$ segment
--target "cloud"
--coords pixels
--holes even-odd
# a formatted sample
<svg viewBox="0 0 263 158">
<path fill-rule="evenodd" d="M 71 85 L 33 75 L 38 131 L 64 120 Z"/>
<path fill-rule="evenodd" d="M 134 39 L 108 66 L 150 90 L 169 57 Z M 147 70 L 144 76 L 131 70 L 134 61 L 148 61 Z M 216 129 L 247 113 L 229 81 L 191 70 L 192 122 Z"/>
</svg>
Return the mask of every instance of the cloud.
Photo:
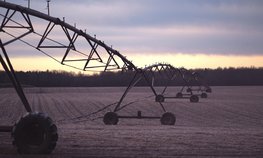
<svg viewBox="0 0 263 158">
<path fill-rule="evenodd" d="M 66 10 L 60 14 L 66 13 L 67 17 L 72 17 L 72 19 L 80 19 L 77 23 L 81 26 L 86 27 L 92 34 L 96 34 L 108 43 L 112 44 L 116 47 L 128 51 L 130 50 L 140 52 L 157 52 L 162 51 L 167 52 L 184 52 L 193 54 L 199 52 L 210 54 L 262 54 L 263 48 L 261 41 L 263 41 L 263 21 L 259 19 L 263 16 L 262 6 L 263 2 L 255 0 L 254 1 L 232 0 L 211 1 L 206 0 L 190 1 L 168 0 L 164 1 L 158 0 L 129 0 L 125 1 L 117 0 L 112 1 L 88 1 L 76 3 L 71 8 L 80 11 L 75 14 L 65 11 L 68 9 L 61 2 L 60 6 L 61 10 Z"/>
<path fill-rule="evenodd" d="M 84 1 L 80 0 L 59 0 L 51 1 L 51 15 L 60 18 L 65 17 L 67 22 L 73 25 L 76 23 L 77 27 L 81 29 L 86 29 L 90 36 L 96 34 L 98 38 L 104 41 L 109 45 L 113 45 L 115 49 L 119 50 L 125 54 L 125 52 L 148 53 L 159 53 L 161 52 L 193 54 L 200 53 L 206 54 L 245 55 L 263 55 L 263 21 L 261 20 L 263 16 L 263 1 L 259 0 L 194 0 L 135 0 L 113 0 L 109 1 L 103 0 L 88 0 Z M 44 1 L 31 1 L 31 7 L 42 12 L 47 12 L 46 6 L 46 2 Z M 9 2 L 17 3 L 26 6 L 27 2 L 18 0 L 6 0 Z"/>
</svg>

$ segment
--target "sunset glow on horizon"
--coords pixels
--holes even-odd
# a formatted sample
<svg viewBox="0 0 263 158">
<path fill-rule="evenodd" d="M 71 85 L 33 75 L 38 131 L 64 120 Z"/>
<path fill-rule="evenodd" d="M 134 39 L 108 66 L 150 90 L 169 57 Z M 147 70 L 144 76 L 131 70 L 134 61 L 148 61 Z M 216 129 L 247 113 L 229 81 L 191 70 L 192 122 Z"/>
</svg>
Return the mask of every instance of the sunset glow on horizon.
<svg viewBox="0 0 263 158">
<path fill-rule="evenodd" d="M 139 54 L 129 55 L 128 58 L 133 61 L 134 64 L 142 68 L 148 65 L 159 63 L 166 63 L 171 64 L 176 67 L 184 67 L 188 69 L 203 68 L 208 68 L 212 69 L 234 67 L 234 68 L 247 67 L 263 67 L 263 56 L 235 56 L 211 55 L 199 54 L 195 55 L 179 54 L 170 54 L 150 54 L 149 55 Z M 59 70 L 78 73 L 80 72 L 86 74 L 91 74 L 94 72 L 86 71 L 86 72 L 74 69 L 61 64 L 47 57 L 37 57 L 33 58 L 27 57 L 25 58 L 12 58 L 11 60 L 15 69 L 18 71 L 34 71 Z"/>
<path fill-rule="evenodd" d="M 167 63 L 176 67 L 195 68 L 209 68 L 214 69 L 219 67 L 223 68 L 228 67 L 263 67 L 263 23 L 260 17 L 263 17 L 263 1 L 254 0 L 250 1 L 229 0 L 209 1 L 204 0 L 198 1 L 168 0 L 164 2 L 160 0 L 130 0 L 94 1 L 90 0 L 84 1 L 53 1 L 50 3 L 51 7 L 51 16 L 65 19 L 65 22 L 79 29 L 84 30 L 91 36 L 104 42 L 109 46 L 117 50 L 124 56 L 138 67 L 142 67 L 156 63 Z M 22 42 L 16 41 L 5 47 L 16 70 L 21 71 L 31 71 L 60 70 L 77 72 L 81 71 L 63 65 L 59 63 L 63 57 L 63 51 L 56 49 L 51 50 L 52 56 L 59 60 L 57 62 L 41 54 L 35 49 Z M 58 42 L 68 46 L 69 42 L 60 26 L 56 25 L 54 30 L 51 31 L 52 35 L 51 39 L 56 38 Z M 34 31 L 38 33 L 43 32 L 49 22 L 32 16 Z M 83 51 L 86 55 L 90 53 L 90 46 L 84 38 L 84 42 L 77 39 L 75 44 L 78 51 Z M 45 13 L 48 11 L 43 9 L 46 5 L 46 0 L 41 1 L 34 1 L 30 4 L 32 9 Z M 39 35 L 34 36 L 30 34 L 22 39 L 35 46 L 40 39 Z M 8 0 L 8 2 L 26 6 L 27 2 L 18 0 Z M 1 40 L 10 40 L 4 32 L 0 32 Z M 11 33 L 17 34 L 18 37 L 22 31 L 8 28 Z M 81 62 L 76 64 L 82 69 L 84 66 Z M 5 10 L 1 9 L 0 12 L 4 16 Z M 14 16 L 13 18 L 19 21 L 21 18 Z"/>
</svg>

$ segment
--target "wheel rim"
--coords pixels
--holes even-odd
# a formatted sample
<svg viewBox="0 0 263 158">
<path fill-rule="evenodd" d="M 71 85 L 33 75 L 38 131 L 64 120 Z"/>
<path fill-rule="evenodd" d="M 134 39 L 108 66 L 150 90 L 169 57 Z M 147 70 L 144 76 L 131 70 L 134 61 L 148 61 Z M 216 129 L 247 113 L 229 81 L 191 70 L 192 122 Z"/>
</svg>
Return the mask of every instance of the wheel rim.
<svg viewBox="0 0 263 158">
<path fill-rule="evenodd" d="M 54 148 L 55 148 L 57 140 L 58 140 L 57 129 L 56 125 L 53 122 L 48 116 L 42 113 L 32 112 L 34 113 L 29 113 L 21 118 L 18 122 L 14 125 L 12 133 L 13 141 L 13 145 L 17 146 L 17 151 L 22 154 L 47 154 L 51 153 Z"/>
<path fill-rule="evenodd" d="M 162 95 L 157 95 L 155 101 L 158 102 L 164 102 L 164 96 Z"/>
<path fill-rule="evenodd" d="M 34 124 L 31 124 L 26 127 L 25 128 L 26 134 L 23 138 L 22 141 L 27 145 L 30 147 L 37 147 L 41 145 L 47 137 L 47 135 L 44 130 L 44 128 L 42 128 L 40 124 L 36 123 L 32 123 Z"/>
<path fill-rule="evenodd" d="M 175 118 L 174 114 L 167 112 L 168 113 L 164 113 L 161 118 L 161 123 L 164 125 L 174 125 L 175 123 Z"/>
<path fill-rule="evenodd" d="M 199 100 L 198 96 L 194 95 L 193 94 L 190 98 L 190 101 L 195 103 L 199 101 Z"/>
<path fill-rule="evenodd" d="M 206 93 L 202 93 L 201 96 L 203 98 L 207 98 L 207 94 Z"/>
<path fill-rule="evenodd" d="M 118 117 L 116 113 L 114 112 L 109 112 L 104 115 L 104 119 L 103 120 L 106 125 L 116 125 L 118 122 Z"/>
</svg>

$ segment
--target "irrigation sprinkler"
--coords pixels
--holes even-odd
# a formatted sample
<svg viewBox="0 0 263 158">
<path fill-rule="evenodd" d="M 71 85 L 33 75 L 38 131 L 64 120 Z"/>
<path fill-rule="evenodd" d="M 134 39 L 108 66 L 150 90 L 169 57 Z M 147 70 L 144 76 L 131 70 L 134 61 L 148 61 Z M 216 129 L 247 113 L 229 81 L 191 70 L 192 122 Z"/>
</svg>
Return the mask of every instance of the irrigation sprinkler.
<svg viewBox="0 0 263 158">
<path fill-rule="evenodd" d="M 14 144 L 20 154 L 44 154 L 51 153 L 55 147 L 58 137 L 57 128 L 50 117 L 46 114 L 32 111 L 31 107 L 9 59 L 7 45 L 14 45 L 15 47 L 16 42 L 20 42 L 51 58 L 58 63 L 78 70 L 95 72 L 108 71 L 129 71 L 134 72 L 134 76 L 116 105 L 113 112 L 109 112 L 105 114 L 103 120 L 105 124 L 117 124 L 120 119 L 128 118 L 147 119 L 160 119 L 161 124 L 166 125 L 174 125 L 176 120 L 175 115 L 165 109 L 163 103 L 165 98 L 163 94 L 166 90 L 170 82 L 179 75 L 183 76 L 181 71 L 168 64 L 156 64 L 143 68 L 137 68 L 134 64 L 118 51 L 109 46 L 95 36 L 93 37 L 75 26 L 71 25 L 60 19 L 40 12 L 32 9 L 3 1 L 0 1 L 0 20 L 2 20 L 0 28 L 0 45 L 1 49 L 0 56 L 0 62 L 12 83 L 27 112 L 15 125 L 9 126 L 0 126 L 0 132 L 11 132 Z M 144 80 L 150 88 L 155 97 L 155 101 L 159 104 L 163 112 L 162 116 L 143 116 L 140 110 L 136 116 L 119 116 L 117 112 L 126 107 L 122 103 L 128 92 L 141 80 Z M 156 73 L 160 75 L 167 80 L 167 84 L 162 93 L 158 93 L 154 85 Z M 36 27 L 40 20 L 48 24 L 43 27 Z M 55 34 L 60 30 L 60 38 Z M 47 0 L 47 4 L 49 5 L 50 0 Z M 30 40 L 34 37 L 34 41 Z"/>
<path fill-rule="evenodd" d="M 192 102 L 197 102 L 199 101 L 199 97 L 196 95 L 192 93 L 188 95 L 178 95 L 178 93 L 174 96 L 169 95 L 165 94 L 169 86 L 172 82 L 177 82 L 178 78 L 179 79 L 183 81 L 182 83 L 187 85 L 188 83 L 184 76 L 184 75 L 181 70 L 181 69 L 176 68 L 169 64 L 155 64 L 148 67 L 146 68 L 152 71 L 157 69 L 159 73 L 159 74 L 163 74 L 161 79 L 164 80 L 165 80 L 166 77 L 166 84 L 161 93 L 158 94 L 155 99 L 156 102 L 163 102 L 167 99 L 189 99 L 191 103 Z M 155 77 L 153 75 L 153 81 Z"/>
<path fill-rule="evenodd" d="M 163 89 L 156 95 L 155 96 L 155 101 L 158 102 L 163 102 L 167 99 L 189 99 L 191 103 L 192 102 L 197 102 L 199 101 L 199 97 L 203 98 L 207 97 L 206 93 L 209 89 L 211 93 L 211 88 L 208 86 L 204 86 L 206 82 L 201 82 L 200 77 L 196 75 L 198 73 L 191 73 L 190 71 L 183 68 L 177 68 L 169 64 L 157 63 L 159 64 L 155 64 L 145 67 L 144 70 L 151 81 L 151 84 L 154 89 L 156 79 L 158 79 L 162 81 Z M 176 85 L 176 83 L 183 84 L 183 85 L 180 91 L 174 96 L 166 93 L 168 88 L 172 85 Z M 206 97 L 203 97 L 203 95 L 206 95 Z M 183 91 L 186 90 L 186 92 Z M 192 82 L 194 81 L 195 83 Z"/>
<path fill-rule="evenodd" d="M 165 125 L 173 125 L 175 122 L 175 115 L 169 112 L 167 112 L 163 104 L 166 99 L 189 99 L 190 101 L 195 103 L 199 101 L 199 95 L 192 93 L 196 90 L 192 88 L 189 94 L 183 94 L 181 91 L 174 96 L 168 96 L 166 93 L 168 87 L 171 82 L 176 82 L 176 79 L 179 78 L 190 88 L 189 83 L 190 85 L 190 80 L 186 78 L 187 74 L 180 69 L 176 68 L 169 64 L 158 63 L 148 66 L 135 72 L 134 76 L 118 102 L 117 103 L 113 111 L 114 112 L 109 112 L 105 114 L 103 120 L 105 124 L 112 125 L 116 125 L 120 119 L 160 119 L 161 123 Z M 141 110 L 140 112 L 139 110 L 136 116 L 122 116 L 117 114 L 117 112 L 127 107 L 127 104 L 122 105 L 124 99 L 132 88 L 136 86 L 141 80 L 144 80 L 150 88 L 152 92 L 155 97 L 155 102 L 159 103 L 160 106 L 164 113 L 162 116 L 156 116 L 152 117 L 148 116 L 142 116 Z M 158 92 L 155 86 L 156 79 L 160 79 L 165 86 Z M 201 84 L 197 86 L 202 87 Z M 179 97 L 178 94 L 182 94 Z M 182 89 L 184 89 L 184 85 Z M 187 69 L 182 69 L 185 70 Z"/>
<path fill-rule="evenodd" d="M 135 72 L 134 80 L 130 84 L 127 89 L 130 89 L 131 85 L 138 80 L 137 77 L 144 78 L 149 84 L 155 94 L 156 94 L 154 89 L 151 85 L 144 71 L 138 68 L 124 56 L 116 50 L 110 47 L 103 42 L 87 34 L 83 31 L 59 19 L 32 9 L 3 1 L 0 1 L 0 6 L 1 10 L 4 14 L 0 13 L 2 20 L 0 28 L 1 37 L 0 38 L 0 43 L 1 51 L 0 62 L 12 83 L 27 112 L 14 126 L 0 126 L 0 132 L 12 132 L 13 143 L 16 147 L 18 152 L 24 154 L 47 154 L 52 152 L 56 145 L 58 139 L 57 128 L 50 117 L 45 114 L 32 111 L 31 107 L 20 83 L 15 73 L 13 66 L 9 59 L 8 54 L 7 45 L 15 44 L 15 42 L 19 41 L 45 55 L 51 58 L 57 62 L 66 66 L 80 70 L 87 71 L 94 71 L 100 69 L 97 71 L 113 71 L 122 70 Z M 161 103 L 160 104 L 165 112 L 160 121 L 164 124 L 175 124 L 175 118 L 172 113 L 167 113 Z M 63 33 L 64 37 L 62 41 L 51 34 L 57 31 L 54 29 L 58 29 Z M 34 27 L 41 20 L 47 22 L 46 27 Z M 59 60 L 51 54 L 58 51 L 62 53 L 61 58 Z M 115 115 L 110 112 L 107 116 L 114 120 Z M 80 50 L 79 45 L 88 47 L 89 49 Z M 35 41 L 30 41 L 30 37 L 34 37 Z M 124 100 L 125 95 L 122 96 L 121 100 Z M 36 22 L 32 19 L 38 19 Z M 142 118 L 146 118 L 139 114 Z M 76 62 L 78 66 L 74 65 Z"/>
<path fill-rule="evenodd" d="M 196 72 L 192 72 L 184 68 L 180 68 L 180 70 L 185 82 L 183 83 L 185 83 L 181 89 L 177 94 L 178 97 L 190 96 L 194 95 L 198 96 L 202 98 L 206 98 L 208 97 L 207 93 L 211 93 L 212 91 L 211 87 L 209 87 L 203 78 Z"/>
<path fill-rule="evenodd" d="M 128 86 L 124 92 L 120 99 L 117 103 L 113 111 L 114 112 L 109 112 L 105 114 L 103 120 L 105 124 L 110 125 L 115 125 L 118 123 L 119 119 L 160 119 L 161 124 L 166 125 L 174 125 L 176 120 L 175 116 L 172 112 L 167 112 L 162 102 L 163 101 L 157 100 L 157 101 L 161 108 L 163 112 L 163 116 L 143 116 L 140 110 L 137 113 L 137 115 L 131 116 L 122 116 L 117 114 L 117 112 L 127 107 L 127 104 L 123 105 L 122 104 L 124 99 L 127 95 L 130 90 L 134 87 L 141 81 L 145 81 L 147 85 L 151 90 L 156 99 L 157 97 L 158 99 L 158 94 L 153 84 L 154 77 L 154 72 L 159 72 L 163 71 L 164 68 L 168 68 L 168 64 L 166 65 L 158 64 L 156 65 L 151 67 L 151 68 L 155 67 L 155 69 L 150 69 L 150 67 L 147 67 L 143 69 L 137 69 L 134 71 L 134 75 Z M 160 65 L 160 70 L 159 68 Z"/>
</svg>

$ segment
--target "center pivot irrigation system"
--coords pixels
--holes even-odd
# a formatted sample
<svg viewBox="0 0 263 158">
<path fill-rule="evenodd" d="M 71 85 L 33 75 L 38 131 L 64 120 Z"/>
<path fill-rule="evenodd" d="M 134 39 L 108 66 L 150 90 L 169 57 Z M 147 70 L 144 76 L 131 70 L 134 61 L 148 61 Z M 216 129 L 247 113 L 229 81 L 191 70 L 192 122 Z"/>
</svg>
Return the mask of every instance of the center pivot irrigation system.
<svg viewBox="0 0 263 158">
<path fill-rule="evenodd" d="M 0 126 L 0 132 L 12 132 L 13 143 L 17 148 L 18 152 L 24 154 L 46 154 L 51 153 L 54 149 L 58 139 L 57 128 L 50 117 L 43 113 L 33 112 L 29 103 L 26 97 L 9 58 L 7 51 L 7 46 L 15 43 L 19 41 L 33 48 L 56 61 L 62 64 L 79 70 L 88 71 L 116 71 L 121 70 L 134 72 L 134 76 L 127 88 L 112 112 L 105 113 L 103 120 L 105 124 L 117 124 L 119 118 L 137 118 L 160 119 L 161 123 L 165 125 L 171 125 L 175 124 L 175 117 L 173 113 L 167 112 L 163 104 L 164 100 L 170 98 L 189 98 L 193 102 L 197 102 L 198 96 L 194 94 L 195 91 L 199 93 L 211 92 L 211 88 L 200 82 L 200 78 L 196 75 L 184 69 L 178 69 L 168 64 L 156 64 L 143 68 L 138 68 L 124 56 L 116 50 L 97 39 L 87 34 L 86 31 L 81 30 L 65 22 L 65 19 L 62 20 L 29 8 L 6 2 L 0 0 L 0 21 L 2 18 L 0 29 L 0 44 L 1 50 L 0 57 L 0 61 L 4 69 L 12 83 L 27 112 L 25 115 L 18 120 L 14 126 Z M 152 117 L 142 116 L 140 110 L 137 116 L 118 116 L 116 112 L 124 108 L 122 103 L 128 92 L 142 79 L 145 80 L 155 96 L 155 101 L 159 103 L 164 113 L 161 117 Z M 174 82 L 177 77 L 181 77 L 185 84 L 179 93 L 173 97 L 164 95 L 170 82 Z M 160 94 L 158 93 L 154 85 L 155 79 L 159 74 L 166 81 L 166 85 Z M 192 80 L 199 82 L 198 88 L 194 89 L 191 84 Z M 10 47 L 14 49 L 17 45 Z"/>
<path fill-rule="evenodd" d="M 165 99 L 185 99 L 189 98 L 191 102 L 195 103 L 199 101 L 199 95 L 202 98 L 207 98 L 207 93 L 211 93 L 211 88 L 203 83 L 204 82 L 197 73 L 192 73 L 187 70 L 182 68 L 178 69 L 169 64 L 157 63 L 159 64 L 154 64 L 146 67 L 142 69 L 138 69 L 135 73 L 133 77 L 125 91 L 116 105 L 113 112 L 109 112 L 105 114 L 103 120 L 105 124 L 116 125 L 118 122 L 119 118 L 134 118 L 143 119 L 141 118 L 150 119 L 159 119 L 163 125 L 174 125 L 176 120 L 174 114 L 167 112 L 163 104 L 165 101 Z M 134 86 L 142 80 L 145 80 L 148 85 L 153 93 L 155 97 L 155 102 L 159 103 L 164 113 L 161 117 L 142 116 L 141 111 L 138 111 L 137 116 L 119 116 L 115 113 L 119 111 L 128 105 L 126 104 L 121 106 L 124 99 L 128 93 Z M 175 96 L 167 96 L 166 92 L 169 85 L 173 82 L 177 82 L 178 79 L 182 80 L 185 85 L 181 89 Z M 155 86 L 155 80 L 160 79 L 164 85 L 163 89 L 157 91 L 161 88 L 159 85 L 157 89 Z"/>
</svg>

